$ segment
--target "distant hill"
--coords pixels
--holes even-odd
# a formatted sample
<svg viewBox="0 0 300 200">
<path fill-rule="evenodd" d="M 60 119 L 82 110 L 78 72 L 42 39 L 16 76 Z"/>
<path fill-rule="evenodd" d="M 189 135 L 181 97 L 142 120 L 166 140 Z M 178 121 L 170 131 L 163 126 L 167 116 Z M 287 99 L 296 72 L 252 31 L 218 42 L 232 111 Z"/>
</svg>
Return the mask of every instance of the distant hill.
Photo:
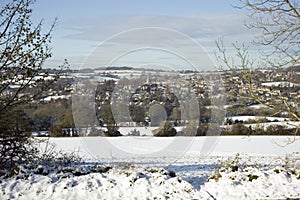
<svg viewBox="0 0 300 200">
<path fill-rule="evenodd" d="M 107 67 L 106 70 L 131 70 L 134 68 L 130 67 L 122 66 L 124 67 Z"/>
</svg>

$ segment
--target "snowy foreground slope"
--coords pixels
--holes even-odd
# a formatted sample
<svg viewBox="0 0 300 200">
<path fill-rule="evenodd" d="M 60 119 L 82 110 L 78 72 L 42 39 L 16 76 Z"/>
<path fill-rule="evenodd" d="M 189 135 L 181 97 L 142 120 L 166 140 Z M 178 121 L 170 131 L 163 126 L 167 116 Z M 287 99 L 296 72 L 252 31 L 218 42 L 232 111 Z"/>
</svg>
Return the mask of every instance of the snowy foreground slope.
<svg viewBox="0 0 300 200">
<path fill-rule="evenodd" d="M 57 150 L 62 149 L 66 151 L 75 151 L 86 160 L 79 165 L 66 167 L 54 168 L 45 166 L 31 167 L 26 166 L 16 169 L 18 175 L 12 178 L 0 179 L 0 199 L 143 199 L 296 199 L 300 198 L 300 138 L 274 137 L 243 137 L 208 137 L 188 138 L 184 137 L 170 138 L 136 137 L 104 138 L 100 137 L 90 138 L 51 138 L 50 142 L 55 143 Z M 282 146 L 295 139 L 291 145 Z"/>
</svg>

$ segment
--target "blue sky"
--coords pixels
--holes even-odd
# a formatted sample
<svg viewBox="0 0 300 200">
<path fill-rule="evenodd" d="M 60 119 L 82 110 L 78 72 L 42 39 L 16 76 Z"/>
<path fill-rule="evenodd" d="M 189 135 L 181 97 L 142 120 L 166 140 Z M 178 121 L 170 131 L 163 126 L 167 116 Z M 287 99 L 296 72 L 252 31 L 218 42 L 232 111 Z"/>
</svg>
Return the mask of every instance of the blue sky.
<svg viewBox="0 0 300 200">
<path fill-rule="evenodd" d="M 251 33 L 243 25 L 246 18 L 246 12 L 233 8 L 232 5 L 238 5 L 238 0 L 216 0 L 212 1 L 206 0 L 191 0 L 187 1 L 179 0 L 111 0 L 107 1 L 97 0 L 76 1 L 66 0 L 37 0 L 33 6 L 34 11 L 33 15 L 33 19 L 36 23 L 39 19 L 44 19 L 45 30 L 57 16 L 58 22 L 53 34 L 53 43 L 51 44 L 53 49 L 53 57 L 45 64 L 50 67 L 54 67 L 62 63 L 65 58 L 69 60 L 72 68 L 93 67 L 99 67 L 99 65 L 106 65 L 108 60 L 99 60 L 98 57 L 109 57 L 113 60 L 108 63 L 112 65 L 124 65 L 136 67 L 150 63 L 157 63 L 163 65 L 181 66 L 186 60 L 186 56 L 193 60 L 200 54 L 207 54 L 206 56 L 197 58 L 202 64 L 201 68 L 211 69 L 214 65 L 212 52 L 215 48 L 215 42 L 219 37 L 223 37 L 227 44 L 236 41 L 248 41 L 251 37 Z M 171 34 L 172 42 L 167 44 L 168 37 L 164 34 Z M 195 50 L 193 42 L 197 42 L 197 44 L 201 50 Z M 147 27 L 155 27 L 160 30 L 147 29 Z M 146 46 L 148 50 L 141 50 Z M 149 46 L 154 48 L 149 50 Z M 176 60 L 174 55 L 178 55 Z M 163 60 L 169 60 L 165 63 Z M 139 31 L 131 31 L 137 29 Z M 134 44 L 138 41 L 138 45 Z M 138 52 L 135 48 L 139 48 Z"/>
</svg>

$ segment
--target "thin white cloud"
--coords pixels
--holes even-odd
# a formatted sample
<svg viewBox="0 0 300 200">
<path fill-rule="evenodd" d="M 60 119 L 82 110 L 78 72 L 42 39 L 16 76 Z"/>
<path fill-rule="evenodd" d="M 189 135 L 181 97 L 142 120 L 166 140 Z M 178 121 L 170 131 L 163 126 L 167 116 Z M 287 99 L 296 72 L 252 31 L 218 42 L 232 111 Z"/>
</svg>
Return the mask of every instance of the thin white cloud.
<svg viewBox="0 0 300 200">
<path fill-rule="evenodd" d="M 236 36 L 249 33 L 244 26 L 245 15 L 239 14 L 225 15 L 204 15 L 182 16 L 178 17 L 170 16 L 148 15 L 119 16 L 108 17 L 96 20 L 94 19 L 80 19 L 68 22 L 67 29 L 77 30 L 79 32 L 65 36 L 74 39 L 88 40 L 101 41 L 115 34 L 131 29 L 145 27 L 159 27 L 177 30 L 194 38 L 194 39 L 203 38 L 212 38 L 221 35 L 232 36 Z"/>
<path fill-rule="evenodd" d="M 114 55 L 118 55 L 118 53 L 124 53 L 127 49 L 131 50 L 136 48 L 145 47 L 150 47 L 153 43 L 158 44 L 158 47 L 162 48 L 166 47 L 177 50 L 183 54 L 191 54 L 194 58 L 202 54 L 207 53 L 203 50 L 199 51 L 187 41 L 186 43 L 186 38 L 176 37 L 176 41 L 171 37 L 169 37 L 170 32 L 166 31 L 133 31 L 126 35 L 126 31 L 133 29 L 147 27 L 160 27 L 166 29 L 174 30 L 184 34 L 199 43 L 210 55 L 213 60 L 213 56 L 211 52 L 215 49 L 215 42 L 220 36 L 224 37 L 227 45 L 237 41 L 250 41 L 254 33 L 245 28 L 244 23 L 247 15 L 239 14 L 229 14 L 223 15 L 204 15 L 182 16 L 141 15 L 121 16 L 116 16 L 99 19 L 78 19 L 64 23 L 64 28 L 69 33 L 64 37 L 71 40 L 75 43 L 82 44 L 89 41 L 89 43 L 94 42 L 95 46 L 113 36 L 122 32 L 121 37 L 116 37 L 112 40 L 104 44 L 108 51 L 112 50 Z M 107 53 L 103 55 L 99 52 L 91 51 L 89 60 L 93 61 L 89 65 L 96 65 L 96 63 L 106 63 L 106 57 L 112 56 Z M 211 67 L 212 61 L 202 63 Z M 119 46 L 122 44 L 121 49 L 115 50 L 116 45 Z M 161 60 L 167 59 L 162 57 Z M 159 45 L 159 39 L 161 42 Z"/>
</svg>

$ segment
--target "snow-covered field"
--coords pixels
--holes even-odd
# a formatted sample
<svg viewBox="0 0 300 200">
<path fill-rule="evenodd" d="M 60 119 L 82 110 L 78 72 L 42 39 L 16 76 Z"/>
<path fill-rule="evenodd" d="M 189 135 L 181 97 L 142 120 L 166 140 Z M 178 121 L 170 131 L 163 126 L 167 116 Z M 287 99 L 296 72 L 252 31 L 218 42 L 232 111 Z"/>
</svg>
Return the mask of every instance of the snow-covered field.
<svg viewBox="0 0 300 200">
<path fill-rule="evenodd" d="M 0 179 L 0 199 L 289 199 L 295 199 L 300 198 L 300 137 L 269 137 L 265 136 L 249 137 L 235 136 L 221 137 L 187 137 L 165 138 L 143 137 L 127 137 L 111 138 L 97 137 L 75 138 L 51 138 L 50 142 L 55 144 L 57 150 L 61 149 L 65 151 L 75 151 L 86 160 L 77 166 L 54 168 L 43 166 L 35 168 L 25 167 L 16 169 L 20 174 L 11 178 Z"/>
<path fill-rule="evenodd" d="M 253 120 L 266 119 L 270 121 L 277 121 L 281 122 L 290 121 L 290 119 L 289 118 L 275 117 L 268 117 L 252 116 L 233 116 L 229 118 L 233 120 L 233 121 L 237 120 L 241 121 L 245 121 L 244 122 L 249 120 Z"/>
<path fill-rule="evenodd" d="M 299 126 L 300 124 L 300 122 L 298 121 L 292 121 L 288 118 L 278 117 L 269 117 L 251 116 L 233 116 L 228 118 L 229 119 L 231 119 L 234 123 L 236 120 L 246 122 L 249 120 L 256 120 L 265 119 L 270 121 L 271 122 L 259 123 L 247 123 L 243 125 L 247 126 L 256 127 L 256 126 L 265 128 L 265 129 L 270 126 L 274 126 L 279 125 L 288 128 L 294 128 Z M 227 126 L 222 126 L 225 127 Z"/>
</svg>

